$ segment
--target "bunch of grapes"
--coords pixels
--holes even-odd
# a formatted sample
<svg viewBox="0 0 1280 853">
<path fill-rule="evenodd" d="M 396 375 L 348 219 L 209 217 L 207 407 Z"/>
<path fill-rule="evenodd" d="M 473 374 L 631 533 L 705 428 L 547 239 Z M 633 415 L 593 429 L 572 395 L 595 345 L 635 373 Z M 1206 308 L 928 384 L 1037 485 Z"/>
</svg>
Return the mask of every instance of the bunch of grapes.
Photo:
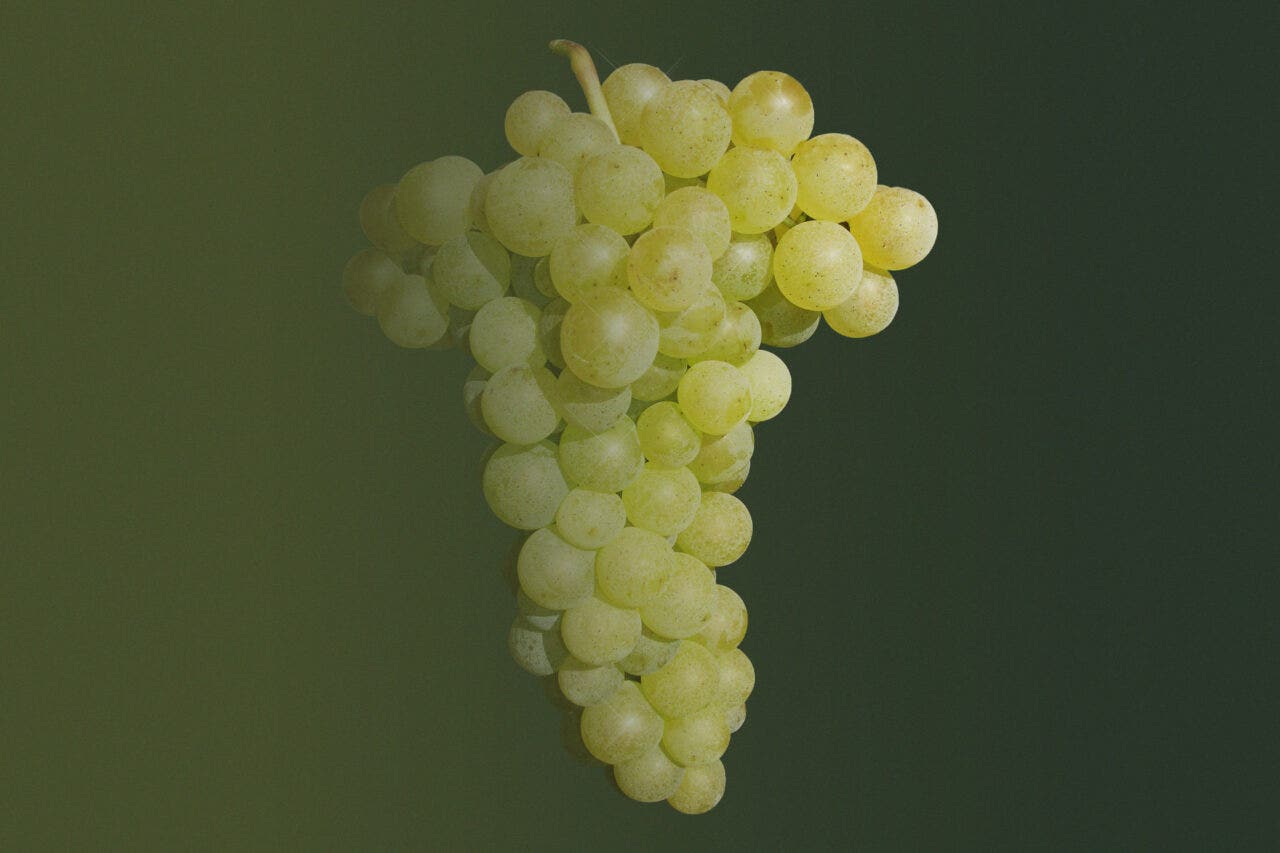
<svg viewBox="0 0 1280 853">
<path fill-rule="evenodd" d="M 518 554 L 518 608 L 507 642 L 517 664 L 537 676 L 554 676 L 563 697 L 581 708 L 580 738 L 593 756 L 611 765 L 620 791 L 642 803 L 665 800 L 682 813 L 704 813 L 719 802 L 726 786 L 722 756 L 744 719 L 756 672 L 742 649 L 748 611 L 719 573 L 744 554 L 752 535 L 752 515 L 735 493 L 749 475 L 756 425 L 778 416 L 791 396 L 791 376 L 782 359 L 760 346 L 790 348 L 812 337 L 823 318 L 840 335 L 859 339 L 882 331 L 896 315 L 899 293 L 891 273 L 921 261 L 934 244 L 938 222 L 929 201 L 912 190 L 877 185 L 877 165 L 861 141 L 839 132 L 814 136 L 813 102 L 799 82 L 780 71 L 753 72 L 732 89 L 714 80 L 677 80 L 644 63 L 619 67 L 601 84 L 584 49 L 563 40 L 551 46 L 571 59 L 591 112 L 575 112 L 551 91 L 526 91 L 505 112 L 505 135 L 519 158 L 488 173 L 463 156 L 444 156 L 411 168 L 397 184 L 377 187 L 361 203 L 360 222 L 372 245 L 348 262 L 343 285 L 354 308 L 377 318 L 385 335 L 403 348 L 463 348 L 477 363 L 463 385 L 464 406 L 476 427 L 498 440 L 484 467 L 482 492 L 501 521 L 528 534 Z"/>
</svg>

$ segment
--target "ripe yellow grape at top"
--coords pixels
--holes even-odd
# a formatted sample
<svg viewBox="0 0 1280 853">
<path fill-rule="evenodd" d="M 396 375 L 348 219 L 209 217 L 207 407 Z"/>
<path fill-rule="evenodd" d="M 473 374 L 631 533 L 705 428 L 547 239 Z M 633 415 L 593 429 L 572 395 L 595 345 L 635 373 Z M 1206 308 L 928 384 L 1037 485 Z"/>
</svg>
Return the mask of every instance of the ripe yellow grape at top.
<svg viewBox="0 0 1280 853">
<path fill-rule="evenodd" d="M 666 74 L 654 66 L 642 63 L 633 63 L 618 67 L 603 81 L 602 90 L 621 142 L 627 145 L 637 146 L 641 144 L 641 118 L 648 103 L 671 82 Z"/>
<path fill-rule="evenodd" d="M 914 265 L 924 258 L 932 248 L 937 238 L 938 222 L 935 210 L 923 195 L 907 188 L 878 186 L 869 204 L 849 220 L 849 229 L 862 248 L 862 256 L 868 264 L 887 270 L 901 270 Z"/>
<path fill-rule="evenodd" d="M 559 119 L 570 114 L 570 108 L 558 94 L 542 90 L 526 91 L 516 98 L 508 108 L 504 121 L 505 134 L 509 143 L 516 152 L 524 156 L 537 156 L 540 144 L 549 128 Z"/>
<path fill-rule="evenodd" d="M 692 178 L 706 173 L 717 163 L 728 147 L 733 126 L 728 111 L 713 91 L 697 81 L 683 80 L 671 83 L 659 90 L 647 103 L 641 116 L 639 131 L 642 146 L 666 173 L 679 178 Z"/>
<path fill-rule="evenodd" d="M 804 141 L 797 148 L 791 161 L 798 183 L 797 204 L 804 213 L 813 219 L 837 222 L 845 221 L 868 205 L 877 185 L 877 167 L 870 152 L 863 143 L 848 134 L 828 133 Z"/>
<path fill-rule="evenodd" d="M 728 108 L 733 120 L 733 143 L 738 146 L 771 149 L 788 158 L 800 142 L 808 138 L 814 124 L 814 107 L 808 92 L 796 79 L 782 72 L 765 70 L 753 73 L 740 81 L 730 94 Z"/>
</svg>

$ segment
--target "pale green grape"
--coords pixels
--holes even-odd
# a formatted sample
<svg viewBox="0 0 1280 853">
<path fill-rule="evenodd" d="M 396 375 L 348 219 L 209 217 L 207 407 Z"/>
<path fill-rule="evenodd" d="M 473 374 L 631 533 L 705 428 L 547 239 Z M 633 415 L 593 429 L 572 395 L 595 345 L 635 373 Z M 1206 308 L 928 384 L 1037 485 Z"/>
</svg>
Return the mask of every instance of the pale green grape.
<svg viewBox="0 0 1280 853">
<path fill-rule="evenodd" d="M 554 160 L 566 168 L 574 176 L 587 158 L 619 144 L 612 131 L 601 119 L 590 114 L 576 112 L 559 118 L 548 128 L 539 145 L 538 156 Z"/>
<path fill-rule="evenodd" d="M 899 306 L 899 293 L 895 282 L 890 273 L 865 265 L 861 284 L 852 296 L 839 305 L 824 312 L 823 316 L 832 329 L 845 337 L 862 338 L 876 334 L 885 329 L 895 317 Z"/>
<path fill-rule="evenodd" d="M 627 261 L 627 277 L 633 294 L 639 302 L 654 311 L 681 311 L 690 306 L 711 284 L 712 262 L 705 244 L 690 232 L 680 228 L 653 228 L 640 236 L 633 245 Z"/>
<path fill-rule="evenodd" d="M 632 651 L 618 664 L 625 672 L 632 675 L 643 675 L 657 670 L 672 658 L 680 646 L 680 640 L 669 639 L 655 635 L 648 628 L 644 628 Z"/>
<path fill-rule="evenodd" d="M 730 734 L 722 707 L 708 706 L 682 717 L 666 720 L 661 743 L 668 755 L 676 764 L 689 768 L 703 766 L 719 760 L 729 746 Z M 692 647 L 697 644 L 687 644 Z"/>
<path fill-rule="evenodd" d="M 747 713 L 746 704 L 743 703 L 736 706 L 725 708 L 725 720 L 731 734 L 737 732 L 746 721 Z"/>
<path fill-rule="evenodd" d="M 621 493 L 629 522 L 636 527 L 655 532 L 663 537 L 677 534 L 690 523 L 700 504 L 701 489 L 697 479 L 686 467 L 668 468 L 649 463 L 644 468 L 640 476 Z"/>
<path fill-rule="evenodd" d="M 655 746 L 636 758 L 616 764 L 613 769 L 614 778 L 620 790 L 629 798 L 639 802 L 650 803 L 662 801 L 674 795 L 678 789 L 686 771 L 670 760 L 660 746 Z"/>
<path fill-rule="evenodd" d="M 713 264 L 712 281 L 727 299 L 745 301 L 756 297 L 769 285 L 772 275 L 773 244 L 766 234 L 741 234 L 734 232 L 726 250 Z"/>
<path fill-rule="evenodd" d="M 669 397 L 676 389 L 687 367 L 686 361 L 659 352 L 650 367 L 630 385 L 633 400 L 637 403 L 647 403 Z"/>
<path fill-rule="evenodd" d="M 409 348 L 424 348 L 438 341 L 448 330 L 448 302 L 442 293 L 422 276 L 401 274 L 383 293 L 378 306 L 378 321 L 385 336 L 398 346 Z"/>
<path fill-rule="evenodd" d="M 811 220 L 799 224 L 787 232 L 779 241 L 774 253 L 773 268 L 777 288 L 793 304 L 812 311 L 822 311 L 839 305 L 853 294 L 861 280 L 863 272 L 862 258 L 858 243 L 846 229 L 837 223 Z"/>
<path fill-rule="evenodd" d="M 560 96 L 548 91 L 535 90 L 525 92 L 516 98 L 508 108 L 504 121 L 505 135 L 512 148 L 522 156 L 536 156 L 544 135 L 557 120 L 570 114 L 570 108 Z"/>
<path fill-rule="evenodd" d="M 550 363 L 563 370 L 565 366 L 561 345 L 561 329 L 565 315 L 569 309 L 569 303 L 561 298 L 555 298 L 543 308 L 537 326 L 537 334 L 538 346 Z"/>
<path fill-rule="evenodd" d="M 665 185 L 660 167 L 646 152 L 632 146 L 620 145 L 589 158 L 581 167 L 576 175 L 575 201 L 587 221 L 608 227 L 622 235 L 636 234 L 649 226 L 654 212 L 665 195 Z"/>
<path fill-rule="evenodd" d="M 751 466 L 750 459 L 726 478 L 714 483 L 704 484 L 704 491 L 715 491 L 733 494 L 741 488 L 748 478 Z"/>
<path fill-rule="evenodd" d="M 518 589 L 516 594 L 518 612 L 531 625 L 538 630 L 547 631 L 555 630 L 558 640 L 558 622 L 562 611 L 544 607 L 531 600 L 522 589 Z"/>
<path fill-rule="evenodd" d="M 797 205 L 811 219 L 844 222 L 867 205 L 877 186 L 877 167 L 871 154 L 863 143 L 851 136 L 839 133 L 827 133 L 800 143 L 791 161 L 798 183 Z"/>
<path fill-rule="evenodd" d="M 562 610 L 580 605 L 590 598 L 594 590 L 594 551 L 578 548 L 566 541 L 550 527 L 544 527 L 531 534 L 521 548 L 517 561 L 517 573 L 520 587 L 532 601 L 547 608 Z"/>
<path fill-rule="evenodd" d="M 785 363 L 775 354 L 766 350 L 758 350 L 739 368 L 746 376 L 751 389 L 752 407 L 747 419 L 752 422 L 759 422 L 771 419 L 781 412 L 789 400 L 792 387 L 791 375 Z"/>
<path fill-rule="evenodd" d="M 709 484 L 720 482 L 731 476 L 749 462 L 754 451 L 754 433 L 749 423 L 745 421 L 736 425 L 722 436 L 710 435 L 703 435 L 699 451 L 695 459 L 687 465 L 699 482 Z"/>
<path fill-rule="evenodd" d="M 646 105 L 640 119 L 639 132 L 642 148 L 649 153 L 664 171 L 674 176 L 689 178 L 704 174 L 715 165 L 728 147 L 732 133 L 732 121 L 725 106 L 710 89 L 696 81 L 684 80 L 671 83 L 657 91 Z"/>
<path fill-rule="evenodd" d="M 556 377 L 543 366 L 533 367 L 526 364 L 513 364 L 494 372 L 487 382 L 481 397 L 481 410 L 485 421 L 494 435 L 503 441 L 518 444 L 534 444 L 546 438 L 555 431 L 560 421 L 554 403 Z"/>
<path fill-rule="evenodd" d="M 611 428 L 599 433 L 594 433 L 574 425 L 567 426 L 561 436 L 558 451 L 560 465 L 566 477 L 574 486 L 604 492 L 620 492 L 639 476 L 644 464 L 634 423 L 629 417 L 621 417 Z"/>
<path fill-rule="evenodd" d="M 716 584 L 716 596 L 711 616 L 706 625 L 692 638 L 714 652 L 719 653 L 738 647 L 746 633 L 748 624 L 748 614 L 744 603 L 735 591 L 724 585 Z"/>
<path fill-rule="evenodd" d="M 713 572 L 697 558 L 682 552 L 674 552 L 675 570 L 660 593 L 640 608 L 641 618 L 646 628 L 663 637 L 682 639 L 696 635 L 709 623 L 716 603 L 715 580 Z"/>
<path fill-rule="evenodd" d="M 709 811 L 717 805 L 723 797 L 726 786 L 726 774 L 722 762 L 716 761 L 706 765 L 688 768 L 676 792 L 669 797 L 667 801 L 676 811 L 686 814 L 701 814 Z"/>
<path fill-rule="evenodd" d="M 613 426 L 626 413 L 631 401 L 631 389 L 627 386 L 617 389 L 600 388 L 585 382 L 576 376 L 572 371 L 563 370 L 556 382 L 556 400 L 560 413 L 568 423 L 592 433 L 604 432 Z"/>
<path fill-rule="evenodd" d="M 517 616 L 513 622 L 508 634 L 508 646 L 511 656 L 519 666 L 531 674 L 538 676 L 552 675 L 568 658 L 568 653 L 557 631 L 544 631 L 537 628 L 523 616 Z"/>
<path fill-rule="evenodd" d="M 719 197 L 704 187 L 695 185 L 683 187 L 670 192 L 659 205 L 653 216 L 653 228 L 683 228 L 698 237 L 706 246 L 713 261 L 721 257 L 730 245 L 732 234 L 728 210 L 724 203 Z"/>
<path fill-rule="evenodd" d="M 796 179 L 789 163 L 783 156 L 775 151 L 756 148 L 739 147 L 730 149 L 708 175 L 706 188 L 722 198 L 728 210 L 733 231 L 745 234 L 754 234 L 766 232 L 778 225 L 788 216 L 795 202 L 797 191 Z"/>
<path fill-rule="evenodd" d="M 555 518 L 556 529 L 565 540 L 579 548 L 592 550 L 600 548 L 612 540 L 626 526 L 626 511 L 622 500 L 617 494 L 593 491 L 585 489 L 572 489 L 564 499 L 557 510 Z M 594 561 L 592 567 L 592 581 L 594 584 Z"/>
<path fill-rule="evenodd" d="M 640 681 L 642 692 L 656 711 L 668 720 L 685 717 L 703 709 L 715 698 L 719 684 L 719 671 L 715 657 L 699 643 L 682 643 L 677 652 L 669 662 L 658 670 L 642 677 Z"/>
<path fill-rule="evenodd" d="M 523 157 L 502 169 L 489 184 L 484 210 L 491 233 L 510 251 L 532 257 L 547 255 L 559 238 L 571 231 L 578 221 L 578 213 L 575 205 L 573 177 L 565 167 L 552 160 L 539 157 Z"/>
<path fill-rule="evenodd" d="M 677 537 L 677 548 L 694 556 L 709 566 L 718 567 L 732 563 L 744 553 L 750 543 L 753 527 L 751 516 L 745 505 L 736 496 L 722 492 L 708 491 L 702 494 L 701 504 L 693 520 Z"/>
<path fill-rule="evenodd" d="M 359 210 L 359 218 L 362 230 L 372 245 L 392 256 L 398 256 L 416 247 L 419 243 L 404 230 L 395 214 L 394 201 L 397 186 L 393 184 L 383 184 L 372 189 L 362 199 Z"/>
<path fill-rule="evenodd" d="M 683 359 L 705 351 L 715 339 L 725 318 L 726 307 L 724 297 L 712 283 L 706 283 L 689 307 L 677 312 L 664 312 L 657 315 L 660 329 L 659 342 L 659 352 L 667 356 Z"/>
<path fill-rule="evenodd" d="M 469 346 L 474 359 L 488 370 L 495 373 L 504 367 L 515 364 L 542 365 L 546 358 L 541 348 L 538 331 L 541 312 L 535 305 L 517 297 L 501 297 L 485 304 L 475 315 L 469 333 Z"/>
<path fill-rule="evenodd" d="M 816 332 L 821 320 L 821 313 L 798 307 L 789 301 L 774 284 L 747 303 L 759 319 L 761 330 L 761 343 L 782 348 L 793 347 L 805 342 Z"/>
<path fill-rule="evenodd" d="M 681 379 L 677 391 L 678 404 L 687 419 L 702 432 L 721 436 L 746 417 L 751 407 L 750 389 L 746 377 L 733 365 L 720 361 L 703 361 L 691 366 Z"/>
<path fill-rule="evenodd" d="M 770 149 L 789 157 L 799 143 L 808 138 L 814 124 L 814 110 L 812 100 L 803 86 L 791 76 L 779 71 L 758 71 L 746 77 L 735 86 L 730 95 L 728 105 L 733 124 L 733 141 L 735 145 Z"/>
<path fill-rule="evenodd" d="M 463 399 L 464 409 L 469 419 L 480 432 L 487 435 L 493 435 L 484 418 L 482 408 L 482 401 L 483 393 L 491 374 L 481 366 L 477 364 L 471 370 L 463 382 Z"/>
<path fill-rule="evenodd" d="M 595 569 L 598 594 L 619 607 L 635 608 L 641 606 L 659 593 L 674 570 L 675 564 L 672 549 L 662 535 L 636 527 L 626 527 L 596 552 Z"/>
<path fill-rule="evenodd" d="M 565 610 L 560 623 L 561 636 L 565 646 L 573 656 L 591 665 L 602 665 L 623 659 L 632 651 L 641 632 L 641 621 L 636 609 L 620 608 L 598 597 L 590 597 L 581 604 Z"/>
<path fill-rule="evenodd" d="M 691 463 L 697 456 L 701 448 L 701 434 L 685 417 L 676 403 L 668 401 L 656 402 L 641 414 L 636 422 L 638 439 L 644 456 L 652 462 L 670 467 L 679 467 Z"/>
<path fill-rule="evenodd" d="M 628 385 L 643 374 L 653 362 L 658 347 L 659 327 L 656 317 L 626 291 L 606 286 L 585 294 L 565 313 L 560 336 L 561 350 L 566 366 L 583 380 L 603 388 L 618 388 Z"/>
<path fill-rule="evenodd" d="M 506 249 L 492 237 L 480 231 L 469 231 L 450 239 L 441 245 L 432 262 L 432 273 L 434 280 L 452 304 L 471 310 L 477 309 L 506 293 L 511 277 L 511 259 Z"/>
<path fill-rule="evenodd" d="M 494 178 L 500 169 L 496 169 L 483 175 L 476 183 L 472 190 L 468 205 L 469 228 L 486 233 L 490 231 L 487 218 L 484 211 L 484 206 L 487 199 L 488 189 Z"/>
<path fill-rule="evenodd" d="M 868 264 L 886 270 L 898 270 L 910 267 L 922 260 L 932 248 L 937 238 L 938 222 L 935 210 L 924 196 L 907 188 L 878 186 L 869 203 L 848 221 L 849 229 L 862 249 L 862 256 Z"/>
<path fill-rule="evenodd" d="M 727 106 L 731 91 L 727 85 L 718 80 L 705 78 L 697 81 L 706 87 L 715 94 L 722 104 Z"/>
<path fill-rule="evenodd" d="M 597 705 L 609 699 L 616 691 L 624 679 L 624 675 L 617 665 L 611 663 L 599 666 L 590 665 L 570 656 L 558 669 L 557 678 L 559 688 L 566 699 L 577 705 L 585 707 Z"/>
<path fill-rule="evenodd" d="M 544 441 L 537 444 L 527 446 L 504 444 L 488 459 L 483 475 L 483 490 L 487 503 L 498 518 L 510 526 L 525 530 L 536 530 L 552 523 L 557 509 L 569 490 L 557 460 L 555 446 Z"/>
<path fill-rule="evenodd" d="M 556 242 L 548 260 L 548 271 L 556 292 L 570 303 L 578 301 L 584 293 L 605 286 L 627 288 L 626 268 L 630 248 L 625 239 L 615 231 L 602 225 L 583 223 Z"/>
<path fill-rule="evenodd" d="M 689 358 L 691 362 L 710 360 L 722 361 L 738 366 L 745 364 L 758 350 L 762 340 L 761 321 L 749 305 L 735 300 L 726 304 L 725 317 L 718 326 L 709 346 L 701 352 Z"/>
<path fill-rule="evenodd" d="M 754 688 L 756 675 L 754 667 L 747 655 L 738 647 L 715 656 L 718 670 L 718 682 L 713 703 L 723 708 L 731 708 L 745 703 Z"/>
<path fill-rule="evenodd" d="M 369 247 L 354 255 L 348 262 L 343 271 L 343 289 L 352 307 L 358 312 L 367 316 L 376 316 L 379 300 L 404 274 L 399 266 L 383 250 Z"/>
<path fill-rule="evenodd" d="M 622 142 L 629 145 L 641 144 L 640 124 L 644 109 L 654 96 L 670 83 L 669 77 L 658 68 L 640 63 L 633 63 L 616 68 L 603 82 L 602 88 L 610 113 Z"/>
<path fill-rule="evenodd" d="M 470 198 L 476 184 L 484 174 L 480 167 L 468 159 L 450 154 L 416 166 L 402 177 L 395 190 L 394 207 L 398 220 L 405 231 L 419 242 L 431 245 L 440 245 L 452 238 L 462 235 L 470 224 Z"/>
<path fill-rule="evenodd" d="M 663 719 L 648 705 L 635 681 L 625 680 L 605 702 L 584 709 L 580 724 L 580 733 L 584 744 L 593 756 L 606 764 L 618 764 L 639 757 L 657 746 L 661 740 L 663 731 Z"/>
</svg>

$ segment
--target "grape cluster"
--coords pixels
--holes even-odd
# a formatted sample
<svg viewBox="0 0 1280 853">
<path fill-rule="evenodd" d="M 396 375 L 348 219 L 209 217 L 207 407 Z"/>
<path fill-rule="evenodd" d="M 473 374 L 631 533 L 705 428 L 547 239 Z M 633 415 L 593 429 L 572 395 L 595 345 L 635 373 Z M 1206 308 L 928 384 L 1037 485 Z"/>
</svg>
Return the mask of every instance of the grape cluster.
<svg viewBox="0 0 1280 853">
<path fill-rule="evenodd" d="M 464 157 L 444 156 L 411 168 L 397 184 L 377 187 L 360 204 L 360 222 L 373 247 L 356 254 L 344 272 L 345 291 L 356 310 L 377 317 L 385 336 L 404 348 L 463 348 L 477 363 L 463 385 L 464 405 L 475 426 L 498 440 L 483 469 L 483 495 L 501 521 L 528 534 L 517 556 L 518 612 L 507 639 L 515 662 L 534 675 L 554 676 L 562 696 L 581 708 L 580 732 L 587 751 L 611 766 L 620 791 L 642 803 L 665 800 L 682 813 L 702 813 L 719 803 L 726 785 L 722 756 L 744 719 L 756 672 L 740 646 L 748 626 L 745 604 L 718 574 L 746 551 L 754 527 L 747 507 L 734 494 L 749 475 L 757 425 L 780 414 L 792 391 L 786 363 L 760 345 L 789 348 L 811 338 L 823 318 L 838 334 L 859 339 L 884 330 L 898 310 L 898 291 L 891 273 L 922 260 L 936 238 L 937 219 L 928 201 L 912 190 L 877 185 L 877 167 L 865 145 L 844 133 L 811 136 L 815 110 L 801 83 L 779 71 L 756 71 L 732 89 L 714 80 L 671 80 L 658 68 L 636 63 L 617 68 L 601 86 L 588 62 L 581 79 L 593 112 L 575 112 L 551 91 L 526 91 L 505 112 L 505 135 L 519 158 L 488 173 Z"/>
</svg>

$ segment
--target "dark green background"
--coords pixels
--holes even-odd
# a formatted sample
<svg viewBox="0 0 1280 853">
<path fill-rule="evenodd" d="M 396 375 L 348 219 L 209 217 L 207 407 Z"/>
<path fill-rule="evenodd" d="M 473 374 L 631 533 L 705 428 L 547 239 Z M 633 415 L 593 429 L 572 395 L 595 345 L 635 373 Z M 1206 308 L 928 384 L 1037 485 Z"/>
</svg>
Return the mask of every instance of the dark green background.
<svg viewBox="0 0 1280 853">
<path fill-rule="evenodd" d="M 1258 494 L 1275 461 L 1244 459 L 1268 436 L 1275 363 L 1263 294 L 1275 281 L 1260 155 L 1274 151 L 1275 94 L 1265 20 L 1196 6 L 876 3 L 511 6 L 484 2 L 438 4 L 5 4 L 4 388 L 0 848 L 179 849 L 1130 849 L 1275 843 L 1275 774 L 1254 784 L 1246 767 L 1274 755 L 1274 715 L 1255 733 L 1233 719 L 1275 675 L 1256 650 L 1273 630 L 1238 606 L 1261 595 L 1248 573 L 1261 552 L 1244 537 L 1275 522 L 1274 505 Z M 397 350 L 341 300 L 341 265 L 362 243 L 354 211 L 365 190 L 428 158 L 459 152 L 490 168 L 505 160 L 504 107 L 525 88 L 553 88 L 583 107 L 564 62 L 544 49 L 555 35 L 590 43 L 600 63 L 642 61 L 731 83 L 757 68 L 785 69 L 806 83 L 818 108 L 815 132 L 850 131 L 871 146 L 885 182 L 921 189 L 940 212 L 940 240 L 925 263 L 900 275 L 902 310 L 886 334 L 856 343 L 824 331 L 785 356 L 796 380 L 789 409 L 762 429 L 745 498 L 758 525 L 750 552 L 722 575 L 748 602 L 758 685 L 728 755 L 728 796 L 701 819 L 628 802 L 562 746 L 560 714 L 504 650 L 513 603 L 500 571 L 516 537 L 488 514 L 478 487 L 483 441 L 461 412 L 462 355 Z"/>
</svg>

